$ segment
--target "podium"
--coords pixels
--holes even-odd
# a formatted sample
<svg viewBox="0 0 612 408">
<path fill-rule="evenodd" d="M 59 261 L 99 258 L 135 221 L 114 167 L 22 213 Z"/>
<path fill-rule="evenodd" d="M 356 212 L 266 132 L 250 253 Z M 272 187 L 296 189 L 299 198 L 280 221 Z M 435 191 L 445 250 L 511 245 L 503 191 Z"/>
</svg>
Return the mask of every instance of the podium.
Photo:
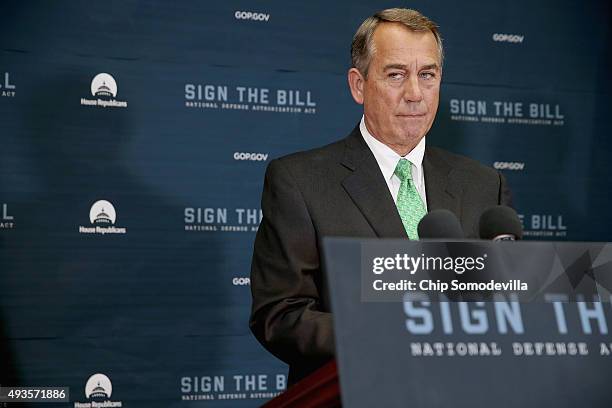
<svg viewBox="0 0 612 408">
<path fill-rule="evenodd" d="M 264 407 L 335 407 L 343 405 L 353 408 L 380 406 L 393 408 L 443 406 L 466 408 L 495 406 L 499 408 L 554 406 L 558 408 L 579 406 L 612 407 L 609 379 L 612 375 L 612 245 L 605 243 L 462 241 L 448 242 L 330 238 L 323 241 L 324 264 L 331 299 L 336 347 L 336 358 L 268 403 Z"/>
</svg>

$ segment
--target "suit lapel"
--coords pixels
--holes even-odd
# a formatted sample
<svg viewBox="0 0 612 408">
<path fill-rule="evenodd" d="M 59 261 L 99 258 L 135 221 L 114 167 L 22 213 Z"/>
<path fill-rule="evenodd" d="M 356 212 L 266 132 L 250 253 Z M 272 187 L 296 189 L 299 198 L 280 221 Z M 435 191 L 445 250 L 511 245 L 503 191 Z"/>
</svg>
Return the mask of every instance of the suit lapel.
<svg viewBox="0 0 612 408">
<path fill-rule="evenodd" d="M 384 238 L 406 238 L 407 236 L 396 207 L 376 160 L 363 139 L 357 126 L 346 140 L 345 153 L 341 164 L 352 171 L 342 182 L 343 187 L 379 237 Z"/>
<path fill-rule="evenodd" d="M 427 147 L 423 161 L 424 172 L 428 211 L 439 209 L 447 209 L 454 213 L 459 219 L 461 216 L 461 200 L 462 190 L 459 183 L 453 182 L 454 176 L 454 171 L 446 161 L 433 149 Z"/>
</svg>

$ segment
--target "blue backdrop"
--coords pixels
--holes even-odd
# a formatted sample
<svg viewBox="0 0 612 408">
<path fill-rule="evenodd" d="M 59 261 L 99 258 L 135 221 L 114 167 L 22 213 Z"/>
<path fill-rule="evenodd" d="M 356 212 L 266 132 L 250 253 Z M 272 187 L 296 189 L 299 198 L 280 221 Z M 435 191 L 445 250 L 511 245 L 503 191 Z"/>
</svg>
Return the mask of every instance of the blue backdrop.
<svg viewBox="0 0 612 408">
<path fill-rule="evenodd" d="M 382 8 L 401 6 L 416 8 L 440 24 L 446 52 L 440 108 L 427 142 L 473 158 L 501 170 L 508 178 L 528 239 L 610 241 L 612 190 L 607 170 L 612 144 L 610 137 L 612 46 L 612 8 L 608 1 L 415 1 L 408 3 L 376 1 L 250 2 L 136 1 L 2 2 L 0 33 L 0 385 L 70 386 L 72 406 L 85 406 L 99 398 L 87 391 L 99 384 L 107 400 L 127 406 L 191 407 L 196 406 L 256 406 L 285 388 L 286 367 L 258 345 L 246 326 L 250 309 L 249 273 L 252 244 L 260 217 L 259 203 L 265 166 L 275 157 L 331 142 L 347 135 L 361 118 L 361 109 L 351 99 L 346 79 L 352 35 L 363 19 Z"/>
</svg>

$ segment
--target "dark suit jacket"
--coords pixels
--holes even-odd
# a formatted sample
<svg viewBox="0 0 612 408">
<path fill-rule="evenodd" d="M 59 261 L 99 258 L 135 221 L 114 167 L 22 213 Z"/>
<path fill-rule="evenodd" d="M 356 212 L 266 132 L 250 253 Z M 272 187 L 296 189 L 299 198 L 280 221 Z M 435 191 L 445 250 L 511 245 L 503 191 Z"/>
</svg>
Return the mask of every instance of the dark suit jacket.
<svg viewBox="0 0 612 408">
<path fill-rule="evenodd" d="M 327 236 L 398 238 L 407 236 L 393 200 L 376 160 L 356 127 L 346 139 L 315 150 L 297 153 L 274 160 L 269 165 L 266 173 L 262 198 L 263 218 L 255 240 L 251 274 L 251 287 L 253 299 L 250 327 L 260 343 L 276 356 L 290 365 L 289 378 L 290 384 L 309 374 L 334 356 L 334 344 L 332 318 L 325 280 L 321 272 L 320 239 Z M 477 223 L 482 212 L 489 207 L 499 204 L 509 204 L 510 196 L 504 180 L 499 173 L 470 159 L 427 146 L 423 162 L 428 211 L 446 208 L 457 215 L 467 236 L 478 237 Z"/>
</svg>

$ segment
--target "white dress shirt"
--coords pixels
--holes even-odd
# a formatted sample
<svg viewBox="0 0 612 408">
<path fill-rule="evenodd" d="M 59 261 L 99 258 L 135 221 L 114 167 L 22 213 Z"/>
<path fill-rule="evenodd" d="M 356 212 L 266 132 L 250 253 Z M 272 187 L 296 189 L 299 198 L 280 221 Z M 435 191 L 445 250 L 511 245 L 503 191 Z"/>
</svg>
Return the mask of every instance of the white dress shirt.
<svg viewBox="0 0 612 408">
<path fill-rule="evenodd" d="M 411 169 L 412 179 L 417 191 L 423 202 L 425 210 L 427 211 L 427 205 L 423 166 L 422 164 L 425 150 L 425 137 L 423 137 L 414 149 L 405 156 L 401 156 L 389 147 L 377 139 L 370 133 L 366 127 L 363 115 L 360 124 L 360 131 L 366 143 L 372 152 L 384 177 L 390 192 L 395 202 L 397 201 L 397 197 L 401 183 L 401 180 L 394 173 L 398 161 L 402 158 L 409 160 L 412 164 Z"/>
</svg>

